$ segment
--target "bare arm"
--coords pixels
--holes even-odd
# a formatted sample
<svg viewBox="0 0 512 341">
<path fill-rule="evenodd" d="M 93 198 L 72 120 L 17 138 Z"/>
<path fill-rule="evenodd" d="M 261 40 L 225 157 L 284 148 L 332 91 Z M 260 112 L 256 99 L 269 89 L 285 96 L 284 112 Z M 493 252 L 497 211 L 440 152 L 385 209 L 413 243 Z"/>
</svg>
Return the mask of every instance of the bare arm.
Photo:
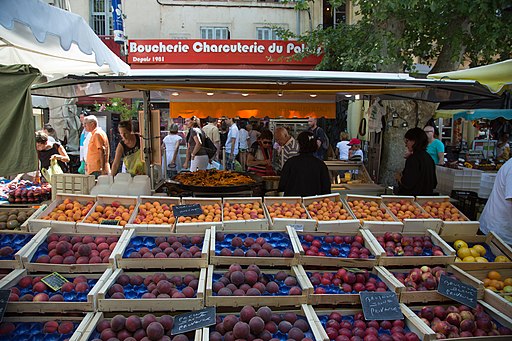
<svg viewBox="0 0 512 341">
<path fill-rule="evenodd" d="M 59 154 L 55 154 L 51 156 L 51 159 L 56 159 L 59 161 L 66 162 L 66 163 L 70 161 L 70 159 L 67 153 L 61 144 L 60 146 L 59 144 L 58 150 Z"/>
<path fill-rule="evenodd" d="M 100 171 L 102 175 L 104 175 L 108 173 L 108 161 L 106 157 L 106 147 L 104 146 L 103 145 L 100 149 L 100 163 L 102 166 L 101 171 Z"/>
<path fill-rule="evenodd" d="M 180 140 L 179 140 L 177 141 L 176 141 L 174 154 L 172 160 L 172 164 L 175 164 L 177 156 L 179 152 Z"/>
<path fill-rule="evenodd" d="M 444 165 L 444 152 L 438 152 L 438 158 L 439 160 L 438 165 Z"/>
<path fill-rule="evenodd" d="M 197 135 L 193 137 L 195 142 L 195 145 L 193 150 L 192 151 L 191 155 L 191 159 L 193 159 L 197 153 L 198 153 L 202 146 L 202 145 L 201 141 Z"/>
<path fill-rule="evenodd" d="M 119 168 L 121 161 L 122 156 L 124 149 L 120 142 L 116 149 L 115 157 L 112 165 L 112 169 L 111 171 L 112 175 L 116 175 L 119 169 Z"/>
<path fill-rule="evenodd" d="M 231 149 L 230 154 L 233 155 L 234 153 L 235 146 L 236 140 L 236 138 L 234 137 L 232 138 L 231 139 Z"/>
</svg>

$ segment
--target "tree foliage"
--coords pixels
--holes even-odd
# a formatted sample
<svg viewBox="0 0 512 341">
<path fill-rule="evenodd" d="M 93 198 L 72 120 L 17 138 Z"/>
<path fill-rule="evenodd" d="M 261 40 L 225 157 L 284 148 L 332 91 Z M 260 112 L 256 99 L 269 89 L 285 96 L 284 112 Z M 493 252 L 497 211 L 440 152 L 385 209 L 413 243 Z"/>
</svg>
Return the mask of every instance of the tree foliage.
<svg viewBox="0 0 512 341">
<path fill-rule="evenodd" d="M 357 14 L 361 18 L 356 24 L 350 25 L 342 23 L 335 28 L 318 28 L 299 37 L 294 37 L 306 43 L 309 48 L 305 54 L 315 54 L 319 46 L 323 50 L 324 58 L 317 68 L 323 70 L 400 72 L 406 70 L 411 70 L 418 58 L 421 63 L 433 66 L 433 73 L 457 69 L 461 64 L 469 63 L 473 66 L 483 65 L 502 60 L 512 58 L 512 3 L 508 0 L 355 0 L 351 2 L 358 7 Z M 294 36 L 289 32 L 281 32 L 282 36 L 289 37 Z M 334 0 L 332 6 L 339 6 L 342 1 Z"/>
</svg>

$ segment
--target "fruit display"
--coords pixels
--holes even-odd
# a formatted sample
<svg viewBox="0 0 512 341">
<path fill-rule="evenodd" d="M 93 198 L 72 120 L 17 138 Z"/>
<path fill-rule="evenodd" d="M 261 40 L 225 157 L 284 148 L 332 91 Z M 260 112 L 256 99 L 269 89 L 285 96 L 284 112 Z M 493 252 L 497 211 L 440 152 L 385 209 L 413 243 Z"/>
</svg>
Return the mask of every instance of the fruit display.
<svg viewBox="0 0 512 341">
<path fill-rule="evenodd" d="M 201 187 L 225 187 L 242 185 L 255 183 L 256 181 L 250 177 L 239 172 L 211 169 L 209 170 L 200 170 L 192 172 L 186 172 L 178 174 L 173 180 L 179 182 L 183 185 Z"/>
<path fill-rule="evenodd" d="M 432 217 L 426 212 L 422 210 L 419 206 L 415 205 L 412 201 L 406 200 L 400 200 L 398 201 L 394 201 L 386 202 L 387 207 L 395 216 L 399 221 L 403 221 L 405 219 L 428 219 Z"/>
<path fill-rule="evenodd" d="M 170 315 L 164 315 L 157 317 L 152 314 L 147 314 L 143 316 L 132 315 L 128 316 L 120 315 L 116 315 L 109 319 L 100 320 L 97 324 L 89 340 L 93 341 L 116 340 L 150 340 L 173 341 L 190 341 L 194 340 L 195 331 L 184 334 L 171 335 L 174 324 L 174 317 Z"/>
<path fill-rule="evenodd" d="M 493 270 L 488 272 L 486 277 L 483 281 L 485 289 L 486 288 L 503 295 L 503 298 L 512 303 L 512 277 L 506 277 L 499 272 L 501 271 Z"/>
<path fill-rule="evenodd" d="M 240 220 L 244 220 L 265 219 L 262 203 L 256 201 L 251 203 L 234 203 L 224 202 L 223 207 L 223 221 Z"/>
<path fill-rule="evenodd" d="M 118 240 L 118 236 L 90 236 L 50 234 L 39 246 L 30 261 L 36 263 L 59 264 L 69 265 L 82 264 L 90 264 L 109 263 L 109 258 Z"/>
<path fill-rule="evenodd" d="M 439 306 L 426 306 L 416 312 L 423 322 L 429 326 L 436 334 L 436 339 L 459 338 L 463 338 L 487 336 L 512 335 L 512 331 L 508 328 L 502 325 L 486 312 L 486 310 L 481 304 L 477 304 L 476 309 L 472 309 L 464 305 Z"/>
<path fill-rule="evenodd" d="M 440 202 L 436 201 L 428 201 L 421 204 L 422 208 L 429 214 L 434 218 L 440 219 L 444 221 L 468 221 L 455 206 L 448 201 L 444 201 Z"/>
<path fill-rule="evenodd" d="M 0 261 L 5 260 L 15 260 L 15 254 L 24 246 L 31 241 L 34 236 L 33 234 L 3 234 L 3 232 L 0 236 Z"/>
<path fill-rule="evenodd" d="M 269 213 L 269 215 L 272 220 L 275 218 L 300 219 L 309 219 L 305 209 L 300 202 L 293 203 L 283 202 L 275 202 L 270 205 L 267 205 L 266 207 Z"/>
<path fill-rule="evenodd" d="M 286 233 L 272 232 L 250 233 L 230 233 L 226 234 L 218 231 L 215 235 L 215 256 L 232 257 L 279 257 L 294 258 L 294 252 L 290 238 Z"/>
<path fill-rule="evenodd" d="M 62 221 L 73 222 L 79 222 L 83 220 L 89 212 L 92 207 L 93 207 L 94 203 L 92 200 L 84 203 L 67 198 L 60 203 L 50 212 L 46 215 L 45 215 L 37 219 L 48 220 Z"/>
<path fill-rule="evenodd" d="M 503 255 L 495 256 L 490 249 L 488 245 L 484 243 L 480 244 L 476 243 L 467 243 L 461 239 L 457 239 L 453 244 L 454 249 L 457 251 L 457 255 L 456 262 L 475 262 L 479 263 L 496 262 L 510 262 L 509 258 Z"/>
<path fill-rule="evenodd" d="M 112 203 L 106 204 L 98 203 L 94 209 L 94 212 L 92 212 L 85 218 L 83 222 L 89 224 L 101 224 L 105 220 L 115 220 L 119 221 L 119 226 L 125 226 L 130 219 L 135 209 L 135 205 L 124 205 L 118 201 L 113 201 Z"/>
<path fill-rule="evenodd" d="M 404 256 L 445 256 L 441 247 L 433 244 L 432 239 L 429 235 L 421 236 L 405 236 L 400 233 L 396 233 L 386 232 L 384 235 L 375 237 L 384 250 L 387 257 Z"/>
<path fill-rule="evenodd" d="M 48 183 L 36 183 L 26 180 L 21 180 L 19 181 L 12 181 L 8 183 L 0 184 L 0 201 L 7 201 L 12 204 L 36 204 L 51 199 L 51 185 Z"/>
<path fill-rule="evenodd" d="M 146 202 L 139 204 L 137 214 L 133 220 L 133 224 L 157 224 L 155 225 L 166 224 L 173 225 L 176 219 L 174 217 L 172 209 L 174 205 L 172 204 L 169 205 L 165 203 L 162 204 L 158 201 L 151 202 L 147 200 Z"/>
<path fill-rule="evenodd" d="M 221 205 L 217 203 L 212 204 L 207 204 L 201 205 L 202 211 L 203 209 L 203 214 L 196 216 L 180 216 L 177 221 L 179 223 L 193 223 L 216 222 L 222 222 L 222 210 Z"/>
<path fill-rule="evenodd" d="M 329 198 L 324 198 L 324 199 L 307 204 L 307 208 L 308 212 L 312 219 L 319 221 L 346 220 L 350 220 L 354 219 L 348 211 L 343 205 L 341 201 L 336 201 Z"/>
<path fill-rule="evenodd" d="M 386 208 L 380 206 L 378 202 L 371 200 L 352 200 L 347 202 L 354 215 L 358 219 L 362 221 L 387 221 L 391 222 L 395 221 L 391 215 L 387 212 Z"/>
<path fill-rule="evenodd" d="M 2 322 L 0 325 L 0 339 L 5 340 L 15 339 L 22 340 L 34 339 L 35 340 L 66 340 L 70 338 L 79 325 L 76 321 L 56 320 L 49 320 L 51 321 L 39 322 Z M 28 334 L 30 331 L 30 338 L 27 338 Z"/>
<path fill-rule="evenodd" d="M 23 208 L 11 208 L 4 210 L 0 210 L 0 230 L 20 230 L 21 225 L 29 218 L 31 217 L 36 210 L 32 208 L 27 209 Z"/>
<path fill-rule="evenodd" d="M 199 235 L 190 236 L 180 235 L 181 236 L 172 235 L 168 237 L 164 236 L 136 236 L 131 238 L 123 254 L 123 258 L 201 258 L 202 254 L 202 249 L 204 237 Z"/>
<path fill-rule="evenodd" d="M 328 314 L 323 315 L 318 311 L 319 319 L 327 334 L 330 340 L 341 341 L 349 340 L 388 341 L 398 340 L 413 341 L 420 341 L 420 337 L 413 332 L 408 328 L 403 320 L 390 320 L 374 321 L 376 320 L 367 321 L 362 312 L 344 314 L 346 313 L 339 311 L 335 311 Z"/>
<path fill-rule="evenodd" d="M 263 306 L 256 310 L 251 306 L 244 306 L 241 310 L 239 314 L 217 315 L 217 321 L 215 326 L 210 327 L 209 341 L 236 340 L 269 340 L 274 341 L 281 340 L 304 341 L 311 341 L 315 340 L 310 325 L 305 317 L 292 312 L 273 312 L 268 306 Z"/>
<path fill-rule="evenodd" d="M 351 236 L 329 235 L 324 236 L 308 234 L 298 234 L 301 244 L 306 256 L 311 256 L 348 258 L 369 259 L 375 258 L 374 254 L 371 254 L 370 249 L 366 248 L 364 238 L 360 235 Z"/>
</svg>

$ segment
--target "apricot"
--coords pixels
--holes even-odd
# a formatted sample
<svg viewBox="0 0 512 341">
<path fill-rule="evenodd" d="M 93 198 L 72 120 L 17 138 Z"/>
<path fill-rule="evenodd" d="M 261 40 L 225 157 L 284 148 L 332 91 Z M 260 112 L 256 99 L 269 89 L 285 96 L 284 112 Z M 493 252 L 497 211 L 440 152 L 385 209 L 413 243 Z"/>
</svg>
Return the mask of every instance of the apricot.
<svg viewBox="0 0 512 341">
<path fill-rule="evenodd" d="M 379 207 L 379 205 L 376 201 L 368 200 L 370 201 L 360 200 L 353 200 L 348 202 L 349 207 L 351 208 L 356 218 L 365 221 L 394 221 L 390 214 L 383 207 Z"/>
</svg>

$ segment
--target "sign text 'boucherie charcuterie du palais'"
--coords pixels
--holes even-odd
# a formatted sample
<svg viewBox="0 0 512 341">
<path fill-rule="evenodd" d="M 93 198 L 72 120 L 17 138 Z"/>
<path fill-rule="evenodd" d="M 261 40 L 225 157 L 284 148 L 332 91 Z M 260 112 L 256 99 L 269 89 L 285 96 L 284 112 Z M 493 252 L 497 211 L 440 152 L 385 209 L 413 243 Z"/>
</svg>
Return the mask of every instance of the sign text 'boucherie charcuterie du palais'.
<svg viewBox="0 0 512 341">
<path fill-rule="evenodd" d="M 301 60 L 289 58 L 296 54 L 303 52 L 305 48 L 304 43 L 293 41 L 269 40 L 129 40 L 128 45 L 128 62 L 132 64 L 247 64 L 289 64 L 316 65 L 321 61 L 321 56 L 310 56 Z"/>
</svg>

